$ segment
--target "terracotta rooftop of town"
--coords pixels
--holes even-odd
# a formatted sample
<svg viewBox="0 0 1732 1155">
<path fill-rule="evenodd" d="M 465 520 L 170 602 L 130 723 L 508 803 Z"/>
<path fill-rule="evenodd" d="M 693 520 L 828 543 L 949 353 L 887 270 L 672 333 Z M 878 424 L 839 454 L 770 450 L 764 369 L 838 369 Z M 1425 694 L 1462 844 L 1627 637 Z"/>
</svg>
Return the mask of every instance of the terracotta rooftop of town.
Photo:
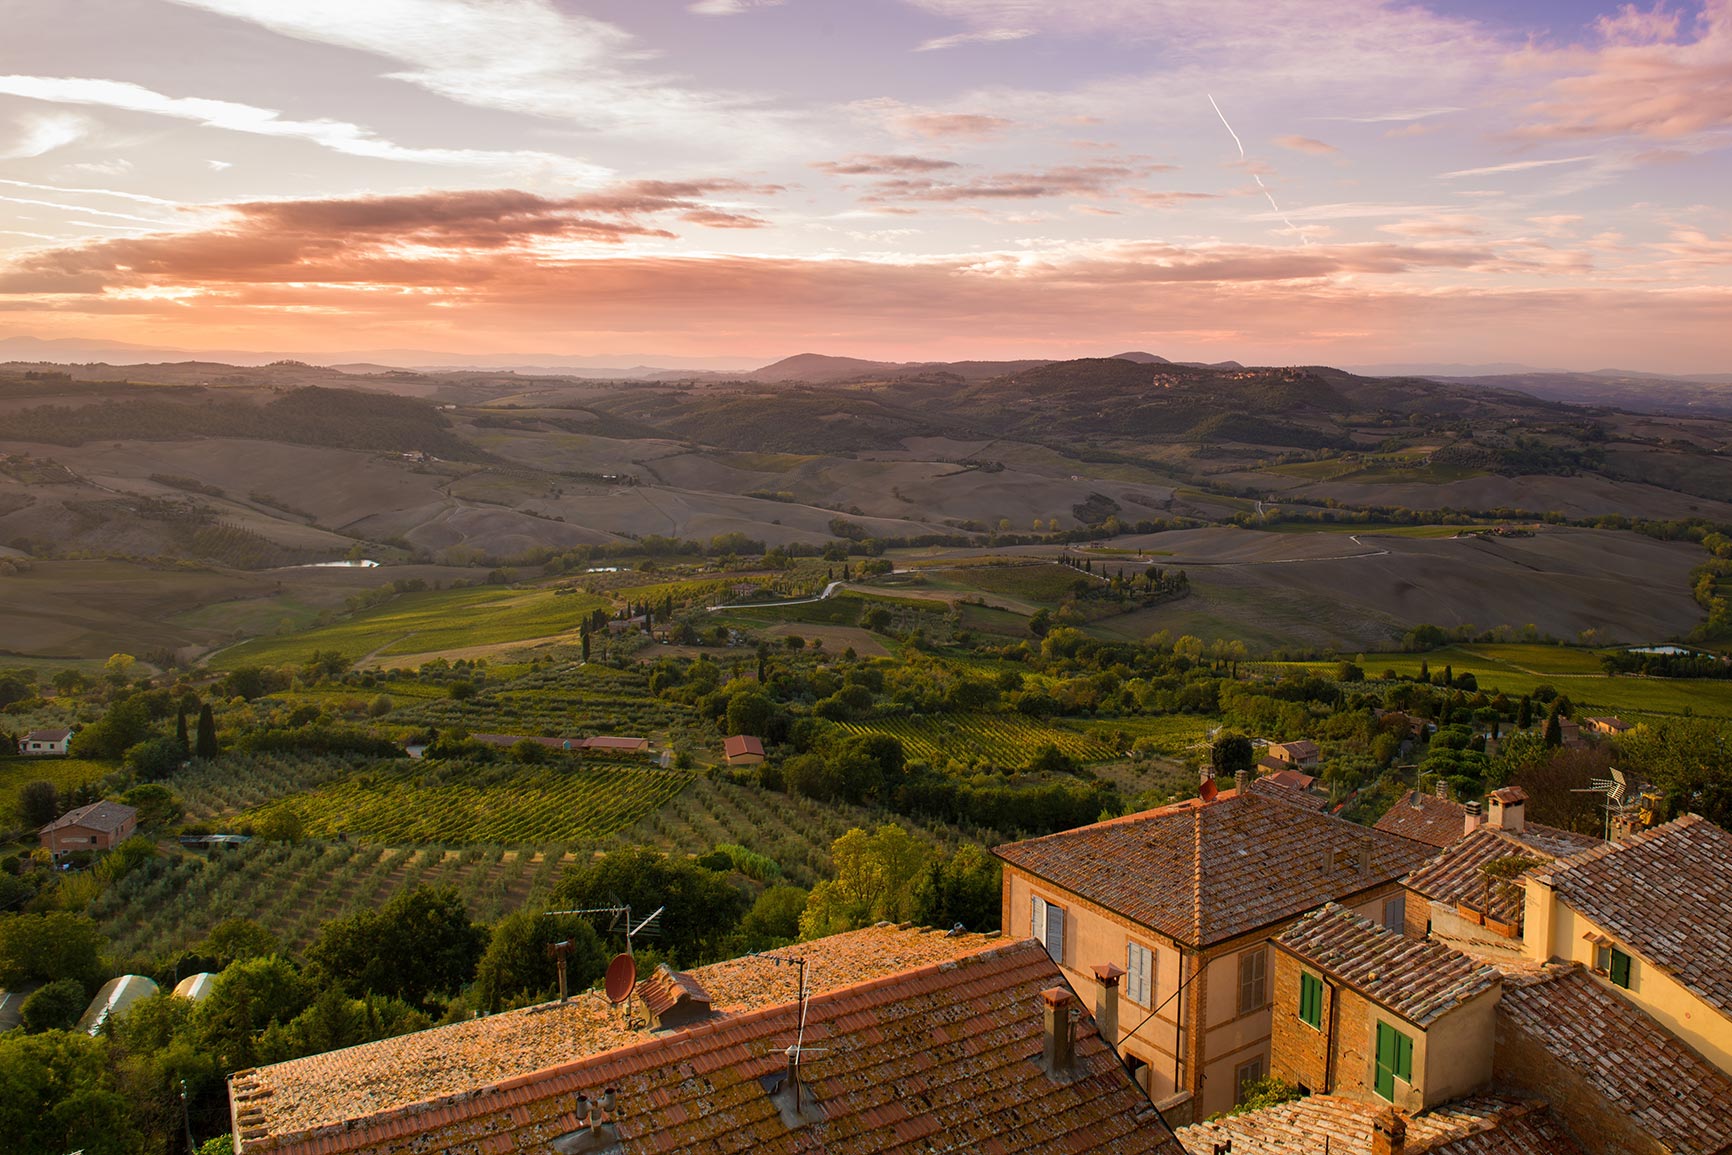
<svg viewBox="0 0 1732 1155">
<path fill-rule="evenodd" d="M 136 808 L 112 801 L 102 800 L 69 811 L 42 828 L 43 832 L 75 825 L 95 830 L 116 831 L 127 822 L 135 820 L 137 813 Z"/>
<path fill-rule="evenodd" d="M 626 1029 L 597 992 L 559 1003 L 554 1002 L 237 1073 L 231 1081 L 231 1099 L 258 1107 L 257 1125 L 270 1135 L 300 1132 L 526 1075 L 579 1056 L 599 1053 L 642 1040 L 642 1033 Z M 956 936 L 884 925 L 803 943 L 797 953 L 808 959 L 808 982 L 814 992 L 822 993 L 901 971 L 958 958 L 1002 944 L 998 938 L 975 934 Z M 710 998 L 713 1012 L 736 1016 L 790 1000 L 796 980 L 792 968 L 744 958 L 695 969 L 691 974 Z"/>
<path fill-rule="evenodd" d="M 1182 1155 L 1170 1131 L 1084 1014 L 1076 1033 L 1070 1072 L 1054 1077 L 1042 1061 L 1046 991 L 1068 998 L 1060 971 L 1037 942 L 980 941 L 958 956 L 827 988 L 806 1006 L 800 1081 L 803 1111 L 797 1118 L 775 1088 L 789 1066 L 785 1051 L 801 1031 L 801 1006 L 791 999 L 657 1036 L 640 1033 L 599 1053 L 574 1049 L 552 1054 L 543 1068 L 507 1079 L 474 1078 L 450 1093 L 290 1133 L 265 1129 L 245 1115 L 254 1104 L 236 1079 L 235 1104 L 245 1152 L 308 1155 L 423 1152 L 495 1153 L 581 1149 L 629 1155 L 692 1155 L 739 1151 L 825 1153 L 953 1150 L 1074 1154 Z M 600 1101 L 610 1088 L 616 1094 L 598 1144 L 577 1145 L 579 1095 Z M 788 969 L 740 959 L 744 968 L 778 972 L 783 995 L 793 994 Z M 806 956 L 840 953 L 819 939 L 798 948 Z M 880 932 L 858 942 L 915 937 Z M 703 981 L 713 992 L 720 984 L 709 967 Z"/>
<path fill-rule="evenodd" d="M 1558 861 L 1535 874 L 1549 879 L 1558 898 L 1620 940 L 1725 1015 L 1732 1016 L 1732 900 L 1732 834 L 1697 815 L 1687 815 L 1669 823 Z"/>
<path fill-rule="evenodd" d="M 1419 868 L 1408 878 L 1407 887 L 1430 900 L 1447 903 L 1463 902 L 1476 911 L 1487 904 L 1484 865 L 1499 859 L 1518 857 L 1530 858 L 1536 867 L 1600 843 L 1600 839 L 1530 826 L 1519 833 L 1483 826 L 1441 851 L 1432 861 Z M 1493 880 L 1490 890 L 1489 911 L 1481 911 L 1505 923 L 1521 923 L 1526 895 L 1520 879 L 1512 879 L 1507 887 Z"/>
<path fill-rule="evenodd" d="M 1332 902 L 1298 920 L 1275 940 L 1278 945 L 1413 1023 L 1424 1028 L 1449 1011 L 1497 987 L 1501 981 L 1500 971 L 1438 944 L 1394 933 Z"/>
<path fill-rule="evenodd" d="M 1433 853 L 1423 844 L 1326 815 L 1287 799 L 1285 792 L 1256 781 L 1245 792 L 1223 791 L 1213 801 L 1191 800 L 1052 835 L 997 847 L 993 852 L 1005 862 L 1132 921 L 1195 947 L 1210 945 L 1308 911 L 1324 903 L 1402 877 Z"/>
<path fill-rule="evenodd" d="M 1521 1030 L 1592 1087 L 1667 1151 L 1712 1155 L 1732 1149 L 1732 1080 L 1639 1009 L 1578 966 L 1552 967 L 1536 975 L 1508 974 L 1498 1011 L 1501 1037 L 1511 1024 Z"/>
<path fill-rule="evenodd" d="M 1370 1152 L 1373 1121 L 1386 1108 L 1333 1095 L 1312 1095 L 1290 1102 L 1179 1129 L 1175 1134 L 1188 1155 L 1213 1155 L 1218 1145 L 1230 1140 L 1232 1155 L 1321 1155 L 1326 1140 L 1331 1155 L 1366 1155 Z M 1419 1116 L 1406 1117 L 1406 1155 L 1536 1155 L 1580 1155 L 1581 1151 L 1543 1101 L 1483 1096 L 1456 1101 Z"/>
<path fill-rule="evenodd" d="M 1375 824 L 1376 828 L 1438 847 L 1448 847 L 1461 840 L 1466 832 L 1467 807 L 1463 803 L 1415 790 L 1406 793 Z M 1524 832 L 1531 832 L 1540 839 L 1555 839 L 1573 843 L 1576 850 L 1598 844 L 1600 839 L 1529 821 L 1524 824 Z M 1520 792 L 1520 798 L 1511 801 L 1527 801 L 1526 792 Z M 1574 849 L 1552 853 L 1572 853 Z"/>
</svg>

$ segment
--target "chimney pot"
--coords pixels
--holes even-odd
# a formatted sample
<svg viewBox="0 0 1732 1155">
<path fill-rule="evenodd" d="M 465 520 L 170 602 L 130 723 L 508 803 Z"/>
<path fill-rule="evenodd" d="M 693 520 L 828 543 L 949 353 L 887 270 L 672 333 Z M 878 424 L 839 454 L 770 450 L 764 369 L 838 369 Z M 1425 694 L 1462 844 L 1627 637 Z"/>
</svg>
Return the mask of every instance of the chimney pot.
<svg viewBox="0 0 1732 1155">
<path fill-rule="evenodd" d="M 1109 963 L 1093 966 L 1093 972 L 1098 984 L 1095 1016 L 1097 1029 L 1104 1041 L 1116 1048 L 1118 1041 L 1118 1017 L 1119 981 L 1126 971 L 1114 964 Z"/>
<path fill-rule="evenodd" d="M 1464 835 L 1471 833 L 1481 825 L 1482 804 L 1476 801 L 1471 801 L 1465 804 Z"/>
<path fill-rule="evenodd" d="M 1404 1155 L 1406 1138 L 1406 1122 L 1393 1108 L 1385 1108 L 1374 1120 L 1372 1132 L 1371 1155 Z"/>
<path fill-rule="evenodd" d="M 1044 1035 L 1043 1058 L 1049 1074 L 1054 1076 L 1069 1075 L 1073 1062 L 1073 1043 L 1070 1013 L 1073 997 L 1066 988 L 1049 988 L 1041 992 L 1044 1009 Z"/>
<path fill-rule="evenodd" d="M 1247 786 L 1249 778 L 1248 772 L 1244 770 L 1235 771 L 1235 789 L 1236 793 L 1243 793 Z"/>
</svg>

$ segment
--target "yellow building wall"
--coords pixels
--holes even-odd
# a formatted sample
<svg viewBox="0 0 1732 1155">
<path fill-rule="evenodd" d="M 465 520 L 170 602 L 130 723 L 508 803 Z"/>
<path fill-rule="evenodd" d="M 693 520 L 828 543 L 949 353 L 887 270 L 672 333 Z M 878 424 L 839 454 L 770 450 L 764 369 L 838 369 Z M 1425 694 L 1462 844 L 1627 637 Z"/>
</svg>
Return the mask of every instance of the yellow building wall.
<svg viewBox="0 0 1732 1155">
<path fill-rule="evenodd" d="M 1614 986 L 1604 974 L 1595 978 L 1631 1001 L 1725 1073 L 1732 1075 L 1732 1019 L 1704 1001 L 1627 943 L 1558 899 L 1549 886 L 1529 885 L 1527 933 L 1535 939 L 1529 945 L 1530 956 L 1580 963 L 1591 972 L 1595 964 L 1595 943 L 1584 936 L 1593 933 L 1613 941 L 1632 958 L 1631 985 L 1628 989 Z M 1549 908 L 1536 924 L 1536 903 L 1545 903 Z"/>
</svg>

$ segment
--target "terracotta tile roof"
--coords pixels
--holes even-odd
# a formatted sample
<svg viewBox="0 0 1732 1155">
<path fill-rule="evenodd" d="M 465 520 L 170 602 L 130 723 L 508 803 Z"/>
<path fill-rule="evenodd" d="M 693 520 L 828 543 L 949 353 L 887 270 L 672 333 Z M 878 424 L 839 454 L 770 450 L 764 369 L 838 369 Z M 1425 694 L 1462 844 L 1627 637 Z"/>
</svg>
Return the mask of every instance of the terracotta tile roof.
<svg viewBox="0 0 1732 1155">
<path fill-rule="evenodd" d="M 1461 902 L 1478 911 L 1487 902 L 1482 867 L 1499 858 L 1522 856 L 1543 864 L 1580 851 L 1585 843 L 1598 844 L 1599 840 L 1557 832 L 1562 838 L 1544 832 L 1551 828 L 1528 827 L 1519 834 L 1483 826 L 1448 847 L 1410 876 L 1406 883 L 1410 890 L 1441 903 Z M 1521 879 L 1513 879 L 1508 887 L 1492 883 L 1489 914 L 1501 921 L 1519 924 L 1523 919 L 1525 892 Z"/>
<path fill-rule="evenodd" d="M 256 1108 L 255 1125 L 272 1134 L 301 1131 L 449 1095 L 531 1073 L 580 1056 L 599 1053 L 640 1041 L 643 1034 L 626 1029 L 598 992 L 554 1002 L 238 1073 L 230 1080 L 233 1106 Z M 815 992 L 826 992 L 900 971 L 962 957 L 1001 944 L 995 937 L 900 929 L 886 925 L 829 937 L 770 954 L 808 958 L 808 981 Z M 794 969 L 746 958 L 695 969 L 691 974 L 710 996 L 712 1010 L 726 1017 L 790 1001 L 797 981 Z"/>
<path fill-rule="evenodd" d="M 649 739 L 638 737 L 610 736 L 591 736 L 581 740 L 581 746 L 586 749 L 640 750 L 648 748 L 650 744 Z"/>
<path fill-rule="evenodd" d="M 1619 1112 L 1669 1150 L 1681 1153 L 1719 1153 L 1732 1145 L 1732 1078 L 1717 1069 L 1634 1005 L 1581 968 L 1572 966 L 1529 977 L 1509 975 L 1498 1013 L 1500 1035 L 1516 1027 L 1597 1090 Z"/>
<path fill-rule="evenodd" d="M 1231 1140 L 1233 1155 L 1322 1155 L 1326 1139 L 1331 1155 L 1366 1155 L 1371 1149 L 1372 1123 L 1384 1106 L 1331 1095 L 1311 1095 L 1295 1101 L 1178 1129 L 1176 1136 L 1188 1155 L 1212 1155 L 1216 1144 Z M 1567 1138 L 1542 1101 L 1493 1096 L 1478 1096 L 1450 1103 L 1418 1116 L 1406 1117 L 1408 1155 L 1441 1151 L 1452 1155 L 1535 1155 L 1580 1155 L 1580 1149 Z M 1520 1145 L 1534 1133 L 1560 1137 L 1558 1144 Z M 1477 1140 L 1483 1145 L 1455 1146 Z"/>
<path fill-rule="evenodd" d="M 102 800 L 68 811 L 53 822 L 41 828 L 41 833 L 71 826 L 80 826 L 90 829 L 114 832 L 137 816 L 136 808 L 112 801 Z"/>
<path fill-rule="evenodd" d="M 1375 828 L 1438 847 L 1448 846 L 1460 839 L 1465 831 L 1465 805 L 1416 790 L 1407 793 L 1376 822 Z"/>
<path fill-rule="evenodd" d="M 1265 781 L 1294 790 L 1310 790 L 1316 782 L 1315 776 L 1305 774 L 1292 768 L 1284 766 L 1264 776 Z"/>
<path fill-rule="evenodd" d="M 1332 902 L 1300 919 L 1274 940 L 1278 945 L 1418 1026 L 1427 1027 L 1449 1011 L 1500 986 L 1501 972 L 1436 943 L 1411 938 L 1385 929 Z"/>
<path fill-rule="evenodd" d="M 1258 781 L 1241 794 L 1226 790 L 1213 801 L 1192 800 L 1052 835 L 997 847 L 993 853 L 1009 864 L 1189 946 L 1205 946 L 1281 921 L 1323 904 L 1401 877 L 1424 861 L 1430 852 L 1425 845 L 1326 815 L 1287 799 L 1283 790 Z"/>
<path fill-rule="evenodd" d="M 724 753 L 726 757 L 731 758 L 749 755 L 763 756 L 765 752 L 761 740 L 754 736 L 741 735 L 726 738 L 724 742 Z"/>
<path fill-rule="evenodd" d="M 1672 822 L 1555 862 L 1540 874 L 1549 878 L 1558 898 L 1666 972 L 1724 1015 L 1732 1016 L 1732 908 L 1731 833 L 1697 815 L 1687 815 Z"/>
<path fill-rule="evenodd" d="M 65 740 L 71 735 L 71 730 L 67 728 L 47 728 L 32 730 L 23 736 L 22 741 L 29 742 L 60 742 Z"/>
<path fill-rule="evenodd" d="M 546 1152 L 577 1128 L 576 1097 L 617 1089 L 611 1141 L 598 1148 L 623 1155 L 693 1155 L 726 1152 L 852 1153 L 955 1151 L 1073 1155 L 1183 1155 L 1171 1133 L 1084 1013 L 1077 1025 L 1073 1073 L 1054 1079 L 1042 1066 L 1043 990 L 1063 985 L 1062 975 L 1038 942 L 991 944 L 968 955 L 817 994 L 806 1007 L 801 1084 L 821 1117 L 793 1128 L 770 1092 L 771 1081 L 786 1071 L 785 1051 L 800 1029 L 801 1007 L 794 1001 L 666 1034 L 506 1080 L 471 1084 L 459 1093 L 298 1135 L 245 1138 L 242 1152 L 304 1155 Z"/>
</svg>

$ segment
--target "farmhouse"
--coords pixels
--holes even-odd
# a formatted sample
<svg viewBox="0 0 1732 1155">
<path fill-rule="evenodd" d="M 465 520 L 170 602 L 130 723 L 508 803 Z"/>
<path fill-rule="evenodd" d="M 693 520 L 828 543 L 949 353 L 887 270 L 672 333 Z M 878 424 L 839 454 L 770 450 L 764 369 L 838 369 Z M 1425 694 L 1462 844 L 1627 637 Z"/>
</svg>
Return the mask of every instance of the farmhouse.
<svg viewBox="0 0 1732 1155">
<path fill-rule="evenodd" d="M 579 747 L 586 750 L 601 750 L 625 752 L 648 752 L 651 748 L 651 743 L 647 738 L 616 736 L 591 736 L 581 740 Z"/>
<path fill-rule="evenodd" d="M 1182 1155 L 1171 1132 L 1077 1004 L 1059 969 L 1036 942 L 880 926 L 800 944 L 809 997 L 802 1001 L 788 952 L 736 959 L 681 974 L 659 971 L 638 984 L 633 1000 L 653 1010 L 663 1029 L 634 1028 L 599 997 L 551 1003 L 234 1074 L 229 1097 L 238 1149 L 275 1155 L 382 1155 L 410 1151 L 544 1151 L 622 1155 L 696 1155 L 718 1151 L 876 1153 L 894 1149 Z"/>
<path fill-rule="evenodd" d="M 1284 743 L 1271 743 L 1268 748 L 1268 757 L 1287 766 L 1313 770 L 1319 764 L 1320 750 L 1316 742 L 1306 739 Z"/>
<path fill-rule="evenodd" d="M 71 810 L 39 831 L 41 846 L 56 855 L 78 851 L 110 851 L 136 830 L 137 810 L 130 806 L 104 800 Z"/>
<path fill-rule="evenodd" d="M 765 751 L 761 740 L 754 736 L 741 735 L 727 738 L 724 743 L 724 754 L 727 764 L 731 766 L 758 765 L 765 760 Z"/>
<path fill-rule="evenodd" d="M 1616 736 L 1628 732 L 1633 729 L 1631 724 L 1616 716 L 1585 717 L 1581 724 L 1589 731 L 1598 734 L 1608 736 Z"/>
<path fill-rule="evenodd" d="M 33 730 L 21 737 L 18 743 L 19 754 L 26 756 L 37 756 L 66 755 L 69 751 L 69 743 L 74 731 L 66 728 L 50 728 Z"/>
<path fill-rule="evenodd" d="M 1029 933 L 1044 944 L 1073 987 L 1102 1001 L 1123 975 L 1126 1009 L 1112 1028 L 1128 1066 L 1170 1120 L 1201 1118 L 1233 1107 L 1244 1084 L 1270 1073 L 1269 939 L 1309 911 L 1335 900 L 1393 929 L 1404 926 L 1403 877 L 1431 853 L 1423 844 L 1350 823 L 1289 799 L 1287 791 L 1259 783 L 1053 835 L 1001 846 L 1003 923 L 1007 933 Z"/>
</svg>

